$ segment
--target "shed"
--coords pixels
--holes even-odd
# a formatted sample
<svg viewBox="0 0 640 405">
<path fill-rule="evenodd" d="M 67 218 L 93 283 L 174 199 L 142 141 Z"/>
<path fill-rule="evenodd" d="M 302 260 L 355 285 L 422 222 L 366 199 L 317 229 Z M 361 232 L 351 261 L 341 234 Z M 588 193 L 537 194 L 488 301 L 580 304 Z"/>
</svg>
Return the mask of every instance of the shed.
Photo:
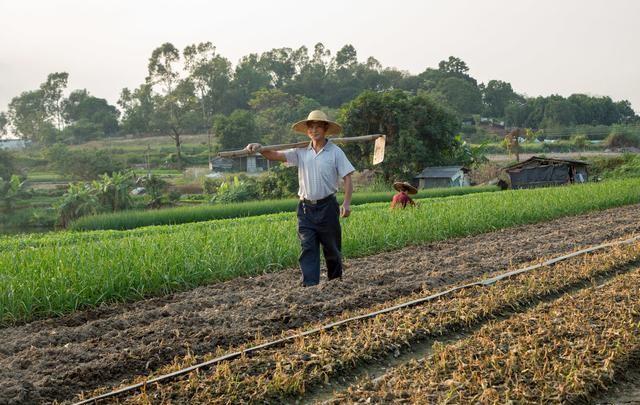
<svg viewBox="0 0 640 405">
<path fill-rule="evenodd" d="M 469 179 L 468 177 L 469 169 L 463 166 L 436 166 L 434 167 L 427 167 L 420 173 L 414 177 L 414 181 L 418 186 L 418 188 L 433 188 L 452 187 L 469 186 Z"/>
<path fill-rule="evenodd" d="M 24 149 L 28 144 L 25 140 L 19 139 L 0 139 L 0 149 L 13 150 Z"/>
<path fill-rule="evenodd" d="M 534 156 L 524 161 L 514 164 L 503 169 L 509 177 L 512 189 L 516 189 L 558 185 L 576 183 L 585 183 L 588 179 L 587 162 L 576 160 L 547 158 Z"/>
<path fill-rule="evenodd" d="M 260 155 L 253 155 L 251 156 L 246 156 L 235 158 L 215 158 L 211 160 L 209 166 L 211 170 L 234 171 L 244 171 L 251 173 L 261 172 L 269 169 L 270 165 L 268 160 Z"/>
</svg>

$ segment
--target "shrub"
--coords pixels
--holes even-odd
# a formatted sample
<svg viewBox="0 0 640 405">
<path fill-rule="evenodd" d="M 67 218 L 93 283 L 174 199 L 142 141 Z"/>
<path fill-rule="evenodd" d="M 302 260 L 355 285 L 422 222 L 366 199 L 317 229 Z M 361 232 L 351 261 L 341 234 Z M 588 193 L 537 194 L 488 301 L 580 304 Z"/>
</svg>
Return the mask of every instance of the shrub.
<svg viewBox="0 0 640 405">
<path fill-rule="evenodd" d="M 74 151 L 70 150 L 65 146 L 60 144 L 56 144 L 46 150 L 45 155 L 56 172 L 72 177 L 76 179 L 91 180 L 98 178 L 100 175 L 105 174 L 111 175 L 112 173 L 124 170 L 123 164 L 115 160 L 108 151 L 102 150 L 84 150 Z"/>
<path fill-rule="evenodd" d="M 623 126 L 614 126 L 613 130 L 607 137 L 604 142 L 607 147 L 614 147 L 618 148 L 627 147 L 640 147 L 640 136 L 637 132 L 633 132 L 630 128 Z"/>
<path fill-rule="evenodd" d="M 255 199 L 258 197 L 258 188 L 255 182 L 249 179 L 240 180 L 239 176 L 235 176 L 232 181 L 224 181 L 219 187 L 212 201 L 224 203 L 239 202 Z"/>
<path fill-rule="evenodd" d="M 282 165 L 275 166 L 265 175 L 258 179 L 257 184 L 260 198 L 265 199 L 277 199 L 292 196 L 296 194 L 298 187 L 297 169 L 294 167 L 286 167 Z"/>
<path fill-rule="evenodd" d="M 146 195 L 148 199 L 147 206 L 153 208 L 157 208 L 161 206 L 161 201 L 163 192 L 167 189 L 168 183 L 155 174 L 150 175 L 141 177 L 137 180 L 137 184 L 144 187 L 147 193 Z"/>
<path fill-rule="evenodd" d="M 57 207 L 58 211 L 58 223 L 61 227 L 66 228 L 70 222 L 84 215 L 94 214 L 98 211 L 100 204 L 94 192 L 90 186 L 86 184 L 79 183 L 77 184 L 71 184 L 67 192 L 63 197 L 60 203 Z"/>
<path fill-rule="evenodd" d="M 213 195 L 215 194 L 220 186 L 224 181 L 224 178 L 216 178 L 204 177 L 202 181 L 203 192 L 206 194 Z"/>
<path fill-rule="evenodd" d="M 586 148 L 588 141 L 586 136 L 582 134 L 575 134 L 577 135 L 573 135 L 571 139 L 574 146 L 577 148 L 583 149 Z"/>
<path fill-rule="evenodd" d="M 0 178 L 7 180 L 11 178 L 12 175 L 16 173 L 16 165 L 13 156 L 7 151 L 0 149 Z"/>
</svg>

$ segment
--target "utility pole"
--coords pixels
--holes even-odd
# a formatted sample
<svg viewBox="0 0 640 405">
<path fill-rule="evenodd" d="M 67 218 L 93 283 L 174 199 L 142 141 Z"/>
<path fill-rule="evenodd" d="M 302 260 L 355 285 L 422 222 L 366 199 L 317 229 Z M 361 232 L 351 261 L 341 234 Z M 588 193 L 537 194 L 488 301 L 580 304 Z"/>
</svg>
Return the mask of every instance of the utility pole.
<svg viewBox="0 0 640 405">
<path fill-rule="evenodd" d="M 211 134 L 210 130 L 207 131 L 208 139 L 208 157 L 209 171 L 212 172 L 213 170 L 212 154 L 211 139 Z"/>
<path fill-rule="evenodd" d="M 151 145 L 147 144 L 146 158 L 146 162 L 147 176 L 149 178 L 151 177 L 150 166 L 150 146 Z"/>
</svg>

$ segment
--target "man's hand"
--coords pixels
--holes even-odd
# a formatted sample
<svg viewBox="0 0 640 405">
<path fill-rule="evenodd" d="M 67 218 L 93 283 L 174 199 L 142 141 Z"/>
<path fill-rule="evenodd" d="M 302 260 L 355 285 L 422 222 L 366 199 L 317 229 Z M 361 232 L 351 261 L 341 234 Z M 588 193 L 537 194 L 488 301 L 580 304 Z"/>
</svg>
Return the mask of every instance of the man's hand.
<svg viewBox="0 0 640 405">
<path fill-rule="evenodd" d="M 351 211 L 350 209 L 350 205 L 348 204 L 343 204 L 341 207 L 340 212 L 340 216 L 344 218 L 345 218 L 349 216 Z"/>
<path fill-rule="evenodd" d="M 250 153 L 256 153 L 260 151 L 262 147 L 263 146 L 259 143 L 250 143 L 244 148 Z"/>
</svg>

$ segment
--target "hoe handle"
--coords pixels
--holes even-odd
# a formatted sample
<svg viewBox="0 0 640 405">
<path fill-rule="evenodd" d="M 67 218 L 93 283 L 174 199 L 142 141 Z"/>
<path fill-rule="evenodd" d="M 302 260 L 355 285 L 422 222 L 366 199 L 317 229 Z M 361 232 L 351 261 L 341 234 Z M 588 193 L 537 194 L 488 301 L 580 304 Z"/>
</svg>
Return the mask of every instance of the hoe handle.
<svg viewBox="0 0 640 405">
<path fill-rule="evenodd" d="M 371 141 L 383 136 L 385 136 L 380 134 L 376 134 L 372 135 L 368 135 L 351 137 L 335 138 L 331 138 L 332 142 L 344 144 L 347 143 Z M 263 146 L 259 151 L 265 151 L 282 150 L 294 148 L 301 148 L 309 145 L 309 141 L 286 144 L 272 145 Z M 244 149 L 230 151 L 220 152 L 216 156 L 226 158 L 247 156 L 254 155 Z"/>
</svg>

